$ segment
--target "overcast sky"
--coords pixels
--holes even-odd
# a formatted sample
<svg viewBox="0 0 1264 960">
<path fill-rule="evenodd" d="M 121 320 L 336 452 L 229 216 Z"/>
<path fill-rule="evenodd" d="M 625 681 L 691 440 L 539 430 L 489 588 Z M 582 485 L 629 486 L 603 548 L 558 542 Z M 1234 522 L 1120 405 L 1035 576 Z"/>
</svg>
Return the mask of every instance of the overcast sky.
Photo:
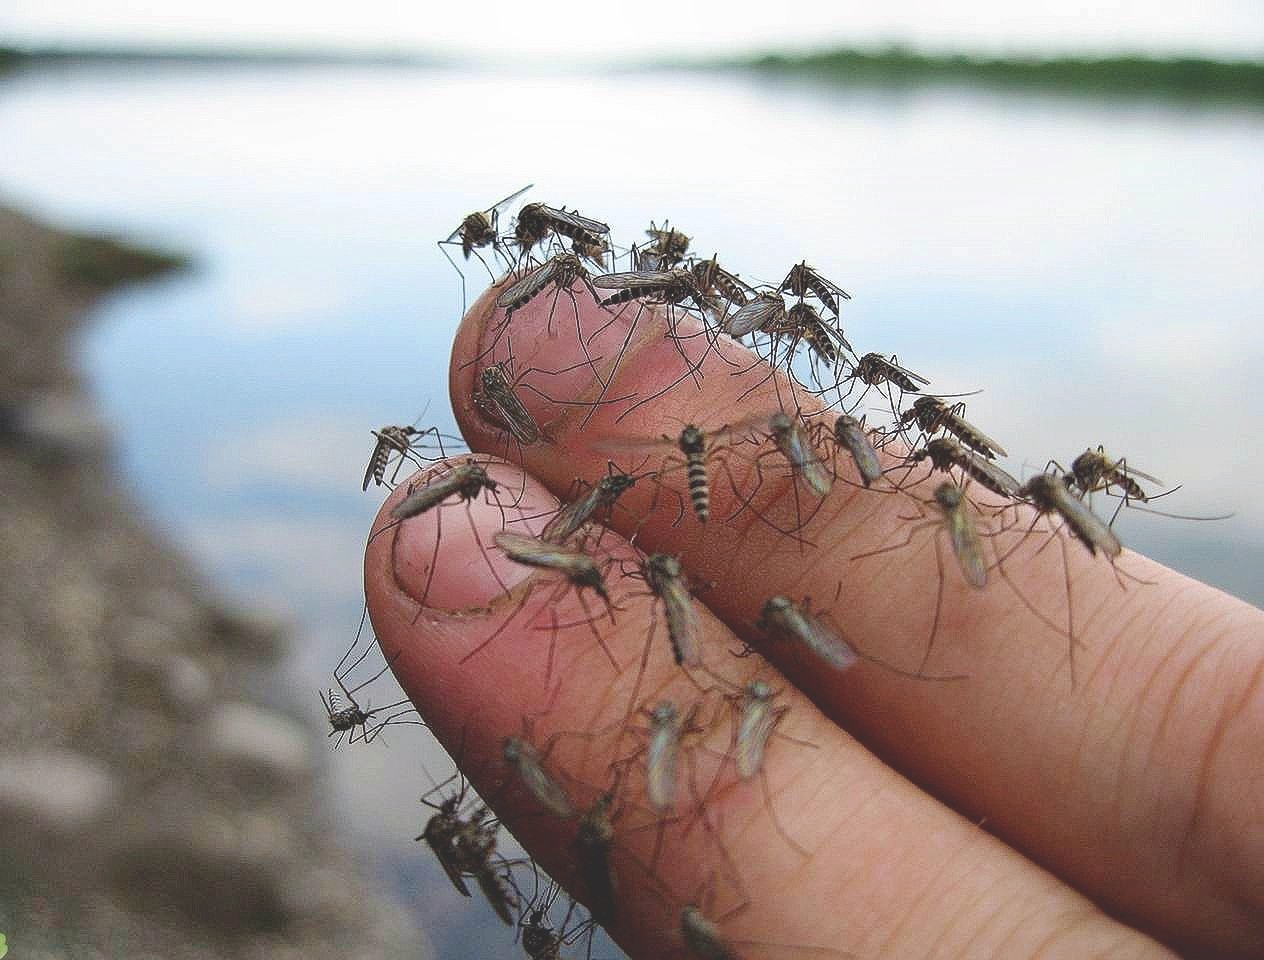
<svg viewBox="0 0 1264 960">
<path fill-rule="evenodd" d="M 848 43 L 905 42 L 930 49 L 1013 50 L 1119 50 L 1264 55 L 1264 0 L 989 0 L 895 0 L 884 4 L 843 0 L 785 0 L 749 5 L 710 0 L 665 5 L 624 0 L 562 0 L 545 4 L 523 0 L 440 3 L 428 0 L 53 0 L 0 0 L 0 40 L 43 43 L 120 42 L 217 44 L 224 43 L 378 47 L 498 56 L 509 54 L 576 57 L 727 52 Z"/>
</svg>

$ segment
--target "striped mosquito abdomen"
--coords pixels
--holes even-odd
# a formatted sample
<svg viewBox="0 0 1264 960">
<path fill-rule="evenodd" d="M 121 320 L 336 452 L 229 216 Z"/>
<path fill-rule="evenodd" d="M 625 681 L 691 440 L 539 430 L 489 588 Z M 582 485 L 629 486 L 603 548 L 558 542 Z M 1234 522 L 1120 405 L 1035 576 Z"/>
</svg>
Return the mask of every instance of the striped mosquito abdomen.
<svg viewBox="0 0 1264 960">
<path fill-rule="evenodd" d="M 705 523 L 709 520 L 710 510 L 709 480 L 705 462 L 706 448 L 705 436 L 699 428 L 690 424 L 682 431 L 679 441 L 679 447 L 686 459 L 686 471 L 689 495 L 693 509 L 700 522 Z"/>
</svg>

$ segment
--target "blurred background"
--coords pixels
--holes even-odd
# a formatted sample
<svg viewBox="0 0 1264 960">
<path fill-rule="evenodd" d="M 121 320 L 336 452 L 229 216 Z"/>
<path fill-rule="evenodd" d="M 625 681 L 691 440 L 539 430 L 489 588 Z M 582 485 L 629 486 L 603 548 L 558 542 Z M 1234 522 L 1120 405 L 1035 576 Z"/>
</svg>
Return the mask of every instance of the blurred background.
<svg viewBox="0 0 1264 960">
<path fill-rule="evenodd" d="M 416 837 L 425 821 L 417 796 L 452 769 L 416 727 L 330 753 L 318 697 L 361 619 L 361 548 L 381 492 L 359 492 L 373 427 L 414 420 L 454 430 L 446 396 L 447 349 L 461 310 L 460 280 L 436 247 L 466 215 L 529 183 L 532 198 L 604 219 L 624 246 L 665 217 L 748 279 L 775 280 L 804 257 L 854 294 L 842 321 L 856 349 L 892 352 L 943 390 L 981 389 L 968 415 L 1015 453 L 1007 466 L 1026 475 L 1096 444 L 1182 489 L 1160 505 L 1187 515 L 1235 513 L 1225 522 L 1181 522 L 1125 510 L 1117 525 L 1125 544 L 1255 603 L 1264 604 L 1264 505 L 1255 502 L 1263 458 L 1255 381 L 1264 362 L 1264 7 L 1254 0 L 1067 2 L 863 5 L 790 1 L 747 11 L 709 0 L 666 11 L 625 5 L 485 3 L 462 9 L 383 0 L 338 5 L 279 0 L 171 0 L 161 6 L 114 0 L 7 0 L 0 8 L 0 238 L 5 513 L 2 643 L 20 665 L 2 680 L 9 739 L 0 811 L 12 815 L 0 926 L 17 956 L 139 956 L 138 941 L 167 956 L 512 955 L 519 949 L 480 900 L 462 904 Z M 47 863 L 21 845 L 44 833 L 74 847 L 88 834 L 108 836 L 89 884 L 42 886 Z M 120 267 L 83 236 L 102 232 L 173 256 Z M 220 914 L 205 905 L 244 874 L 253 878 Z M 150 801 L 157 819 L 117 827 Z M 389 703 L 395 688 L 383 677 L 368 699 Z M 487 279 L 468 270 L 471 299 Z M 183 891 L 154 902 L 154 884 Z M 67 811 L 66 792 L 89 799 Z"/>
</svg>

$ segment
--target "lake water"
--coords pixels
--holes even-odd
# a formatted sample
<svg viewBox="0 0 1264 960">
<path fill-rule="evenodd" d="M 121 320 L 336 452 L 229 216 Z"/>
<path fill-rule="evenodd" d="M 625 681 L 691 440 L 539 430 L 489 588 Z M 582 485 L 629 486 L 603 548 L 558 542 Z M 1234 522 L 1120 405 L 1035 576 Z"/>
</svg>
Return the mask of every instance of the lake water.
<svg viewBox="0 0 1264 960">
<path fill-rule="evenodd" d="M 448 427 L 446 355 L 461 303 L 456 276 L 434 246 L 468 213 L 531 181 L 534 197 L 606 219 L 626 244 L 666 216 L 742 274 L 772 280 L 805 256 L 854 294 L 844 321 L 856 347 L 893 352 L 940 384 L 987 388 L 970 402 L 970 416 L 1019 455 L 1009 465 L 1030 472 L 1098 443 L 1183 490 L 1163 503 L 1187 514 L 1237 513 L 1224 523 L 1185 523 L 1129 512 L 1119 523 L 1125 544 L 1264 605 L 1264 501 L 1256 494 L 1264 460 L 1257 386 L 1264 356 L 1264 110 L 933 89 L 848 91 L 722 75 L 505 73 L 363 67 L 123 69 L 97 66 L 24 73 L 0 83 L 0 197 L 68 225 L 109 229 L 192 252 L 192 273 L 110 299 L 85 341 L 83 362 L 119 437 L 126 480 L 226 592 L 284 613 L 297 625 L 288 692 L 319 731 L 324 722 L 316 696 L 359 621 L 362 541 L 381 497 L 359 491 L 372 427 L 416 418 Z M 444 955 L 509 949 L 493 920 L 455 949 L 450 888 L 416 843 L 426 778 L 407 753 L 444 765 L 405 727 L 384 747 L 341 750 L 329 760 L 331 785 L 348 838 L 412 906 Z"/>
</svg>

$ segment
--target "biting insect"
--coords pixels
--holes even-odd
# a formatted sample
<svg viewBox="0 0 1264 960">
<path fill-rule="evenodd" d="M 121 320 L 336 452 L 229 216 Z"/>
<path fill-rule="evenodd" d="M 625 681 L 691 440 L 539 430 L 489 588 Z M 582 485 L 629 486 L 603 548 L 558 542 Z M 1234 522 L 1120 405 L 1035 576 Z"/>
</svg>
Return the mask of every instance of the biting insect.
<svg viewBox="0 0 1264 960">
<path fill-rule="evenodd" d="M 1103 448 L 1100 444 L 1096 450 L 1087 449 L 1072 461 L 1071 469 L 1063 478 L 1067 488 L 1078 490 L 1080 497 L 1101 491 L 1109 493 L 1112 487 L 1122 490 L 1124 499 L 1130 501 L 1148 502 L 1149 497 L 1137 482 L 1137 478 L 1163 486 L 1163 482 L 1154 477 L 1128 465 L 1126 459 L 1112 460 L 1106 456 Z"/>
<path fill-rule="evenodd" d="M 366 658 L 373 647 L 369 645 L 357 656 L 351 659 L 359 644 L 360 631 L 357 630 L 356 640 L 340 659 L 332 672 L 340 693 L 330 687 L 327 698 L 324 691 L 318 691 L 331 728 L 328 737 L 338 736 L 334 747 L 341 746 L 345 734 L 347 743 L 356 743 L 358 727 L 360 741 L 367 743 L 377 738 L 389 723 L 424 724 L 420 719 L 401 719 L 415 712 L 410 700 L 405 698 L 378 708 L 360 707 L 354 695 L 374 682 L 390 669 L 390 660 L 370 677 L 350 688 L 346 687 L 346 679 Z M 370 730 L 369 722 L 375 715 L 396 710 Z M 367 616 L 367 606 L 361 620 L 361 630 Z"/>
<path fill-rule="evenodd" d="M 692 270 L 698 287 L 706 301 L 714 306 L 723 300 L 724 308 L 713 311 L 722 315 L 733 304 L 743 306 L 756 294 L 755 290 L 736 275 L 720 266 L 716 256 L 708 260 L 699 260 L 693 263 Z"/>
<path fill-rule="evenodd" d="M 787 313 L 783 296 L 779 291 L 766 290 L 756 294 L 744 304 L 729 318 L 725 331 L 730 337 L 738 338 L 754 332 L 783 328 L 787 325 Z"/>
<path fill-rule="evenodd" d="M 614 837 L 614 830 L 610 815 L 613 799 L 612 793 L 607 792 L 600 795 L 580 819 L 574 845 L 574 850 L 579 871 L 587 893 L 587 904 L 593 918 L 603 926 L 610 927 L 616 923 L 618 915 L 614 878 L 611 870 L 610 855 Z"/>
<path fill-rule="evenodd" d="M 583 216 L 575 212 L 552 207 L 541 203 L 532 203 L 524 206 L 519 212 L 515 227 L 515 240 L 523 255 L 553 234 L 565 237 L 579 244 L 586 250 L 599 243 L 604 251 L 610 227 L 606 224 Z"/>
<path fill-rule="evenodd" d="M 533 616 L 545 611 L 552 612 L 555 634 L 558 627 L 554 606 L 569 586 L 575 588 L 577 600 L 588 618 L 580 623 L 587 626 L 614 669 L 619 670 L 619 664 L 600 633 L 593 624 L 595 619 L 583 594 L 585 588 L 592 590 L 601 597 L 606 606 L 607 615 L 614 621 L 614 607 L 605 586 L 602 569 L 586 554 L 534 537 L 502 530 L 494 535 L 494 543 L 508 558 L 520 564 L 561 574 L 565 582 Z M 492 644 L 510 625 L 530 600 L 537 584 L 531 582 L 523 592 L 518 604 L 493 632 L 461 658 L 462 665 Z M 551 670 L 552 645 L 548 656 Z"/>
<path fill-rule="evenodd" d="M 427 571 L 426 585 L 420 597 L 412 597 L 418 604 L 418 615 L 425 607 L 438 564 L 438 558 L 442 535 L 444 502 L 455 496 L 457 502 L 464 504 L 472 533 L 493 578 L 506 590 L 503 581 L 488 557 L 476 524 L 469 517 L 470 504 L 481 494 L 486 494 L 488 503 L 493 504 L 500 510 L 503 523 L 505 508 L 498 496 L 500 485 L 490 477 L 482 464 L 470 460 L 463 464 L 456 465 L 440 476 L 431 478 L 423 485 L 410 488 L 406 497 L 392 508 L 390 521 L 371 534 L 370 543 L 387 530 L 397 529 L 404 521 L 434 511 L 434 543 Z M 396 550 L 399 542 L 397 537 L 391 544 L 393 572 L 398 569 Z M 401 590 L 410 595 L 409 591 L 397 580 Z"/>
<path fill-rule="evenodd" d="M 804 261 L 792 267 L 779 288 L 779 292 L 788 293 L 801 299 L 810 294 L 814 295 L 837 318 L 839 314 L 839 300 L 851 300 L 850 295 L 838 285 L 822 276 L 818 271 L 808 265 Z"/>
<path fill-rule="evenodd" d="M 878 388 L 886 398 L 893 413 L 898 416 L 903 394 L 915 394 L 930 383 L 927 379 L 900 365 L 895 354 L 890 359 L 880 354 L 870 352 L 859 358 L 845 379 L 853 382 L 844 396 L 849 398 L 857 381 L 865 384 L 865 389 L 855 403 L 858 407 L 870 389 Z M 892 386 L 901 394 L 900 399 L 893 395 Z"/>
<path fill-rule="evenodd" d="M 734 738 L 734 760 L 737 773 L 740 779 L 749 780 L 758 774 L 763 767 L 763 759 L 769 738 L 789 708 L 773 706 L 774 693 L 770 685 L 763 680 L 755 679 L 747 684 L 740 695 L 736 731 Z"/>
<path fill-rule="evenodd" d="M 454 495 L 464 502 L 470 502 L 484 491 L 494 494 L 498 492 L 499 486 L 487 473 L 482 465 L 473 461 L 455 466 L 445 475 L 432 479 L 424 485 L 413 490 L 391 510 L 391 515 L 397 522 L 418 516 L 432 509 Z"/>
<path fill-rule="evenodd" d="M 412 438 L 422 432 L 411 426 L 385 426 L 377 431 L 371 431 L 377 439 L 363 479 L 362 490 L 366 490 L 371 480 L 380 486 L 384 482 L 385 472 L 392 454 L 400 454 L 400 464 L 410 454 Z"/>
<path fill-rule="evenodd" d="M 815 494 L 820 497 L 827 496 L 832 486 L 832 478 L 813 450 L 807 437 L 797 421 L 779 410 L 768 419 L 768 428 L 776 448 Z"/>
<path fill-rule="evenodd" d="M 483 894 L 502 922 L 508 926 L 515 925 L 511 911 L 517 904 L 517 899 L 510 890 L 506 879 L 492 863 L 499 830 L 499 822 L 490 819 L 490 811 L 481 805 L 468 820 L 460 822 L 455 838 L 455 845 L 461 865 L 466 872 L 473 876 Z"/>
<path fill-rule="evenodd" d="M 462 300 L 462 313 L 465 312 L 466 294 L 464 273 L 447 252 L 447 247 L 459 245 L 466 262 L 472 254 L 482 263 L 491 278 L 496 279 L 492 269 L 477 251 L 488 246 L 496 253 L 502 252 L 499 234 L 499 212 L 531 188 L 531 184 L 504 198 L 485 210 L 468 214 L 457 228 L 444 240 L 438 241 L 439 249 L 461 278 Z"/>
<path fill-rule="evenodd" d="M 496 247 L 499 241 L 498 230 L 500 210 L 532 188 L 533 184 L 529 184 L 494 204 L 485 210 L 471 213 L 466 216 L 456 230 L 444 241 L 440 241 L 440 247 L 458 243 L 466 260 L 479 249 L 489 246 Z"/>
<path fill-rule="evenodd" d="M 852 372 L 852 376 L 871 386 L 880 386 L 885 383 L 891 383 L 906 393 L 918 393 L 923 386 L 929 385 L 929 380 L 899 365 L 895 356 L 888 360 L 884 355 L 871 352 L 859 358 Z"/>
<path fill-rule="evenodd" d="M 727 447 L 720 437 L 729 433 L 728 427 L 708 432 L 693 424 L 687 424 L 676 437 L 664 434 L 652 439 L 622 440 L 604 445 L 613 452 L 644 451 L 665 451 L 659 467 L 653 474 L 662 490 L 664 477 L 671 472 L 682 469 L 685 473 L 690 506 L 698 521 L 705 524 L 709 521 L 711 512 L 711 485 L 707 459 L 714 457 L 723 463 L 719 452 Z M 671 491 L 680 501 L 680 509 L 673 526 L 679 523 L 685 515 L 685 502 L 678 492 Z M 657 507 L 657 493 L 648 513 L 653 514 Z"/>
<path fill-rule="evenodd" d="M 852 353 L 852 347 L 840 330 L 826 323 L 817 310 L 811 304 L 801 301 L 792 305 L 787 313 L 784 328 L 764 326 L 764 331 L 773 334 L 788 334 L 792 335 L 791 350 L 799 339 L 806 343 L 814 354 L 829 367 L 836 366 L 839 357 L 838 346 Z"/>
<path fill-rule="evenodd" d="M 604 306 L 609 306 L 634 300 L 683 306 L 684 301 L 691 300 L 699 311 L 705 313 L 708 303 L 692 271 L 680 267 L 669 270 L 624 272 L 600 275 L 592 279 L 593 286 L 599 289 L 617 291 L 599 302 Z"/>
<path fill-rule="evenodd" d="M 671 227 L 667 221 L 660 229 L 652 221 L 650 228 L 645 231 L 651 241 L 642 253 L 648 257 L 644 266 L 638 265 L 637 269 L 665 270 L 670 269 L 684 261 L 692 238 Z"/>
<path fill-rule="evenodd" d="M 327 700 L 324 692 L 320 692 L 322 703 L 325 707 L 331 728 L 328 736 L 338 735 L 338 740 L 335 746 L 341 746 L 344 734 L 350 734 L 347 743 L 354 743 L 356 739 L 356 727 L 362 728 L 358 738 L 367 744 L 378 736 L 386 724 L 413 711 L 411 703 L 407 698 L 385 706 L 371 709 L 362 709 L 351 695 L 346 693 L 348 704 L 343 707 L 341 696 L 330 687 Z M 371 732 L 368 727 L 369 720 L 377 714 L 400 707 L 406 708 L 379 723 Z"/>
<path fill-rule="evenodd" d="M 833 669 L 843 671 L 855 664 L 860 657 L 855 649 L 835 631 L 831 629 L 816 615 L 783 596 L 774 596 L 765 602 L 755 626 L 760 630 L 776 640 L 790 641 L 800 644 Z"/>
<path fill-rule="evenodd" d="M 775 596 L 766 601 L 755 626 L 774 641 L 792 642 L 805 649 L 834 670 L 845 671 L 860 660 L 875 664 L 895 674 L 911 679 L 941 681 L 953 681 L 967 678 L 963 675 L 936 676 L 923 674 L 920 666 L 917 672 L 907 671 L 857 649 L 836 626 L 827 622 L 823 615 L 811 610 L 808 600 L 799 605 L 783 596 Z"/>
<path fill-rule="evenodd" d="M 538 424 L 516 394 L 513 383 L 506 372 L 506 362 L 501 361 L 487 366 L 480 374 L 481 390 L 476 390 L 473 397 L 474 404 L 486 418 L 508 430 L 516 441 L 525 446 L 539 442 L 542 438 L 542 433 Z"/>
<path fill-rule="evenodd" d="M 949 406 L 938 397 L 926 395 L 918 397 L 910 409 L 901 414 L 900 423 L 903 427 L 915 421 L 923 432 L 929 435 L 942 429 L 953 435 L 963 444 L 990 459 L 1008 455 L 1005 449 L 961 416 L 965 404 L 960 403 Z"/>
<path fill-rule="evenodd" d="M 600 510 L 605 510 L 608 516 L 620 497 L 637 482 L 638 477 L 614 471 L 611 463 L 611 472 L 591 486 L 586 493 L 562 507 L 541 531 L 539 539 L 550 543 L 559 544 L 565 541 L 582 527 Z"/>
<path fill-rule="evenodd" d="M 911 453 L 907 459 L 910 464 L 920 463 L 929 458 L 934 469 L 947 472 L 956 467 L 968 477 L 987 489 L 1008 499 L 1018 496 L 1021 485 L 1018 480 L 992 461 L 963 446 L 951 437 L 938 437 L 927 442 L 926 446 Z"/>
<path fill-rule="evenodd" d="M 415 842 L 424 841 L 433 853 L 456 890 L 465 897 L 470 897 L 471 893 L 464 880 L 462 863 L 456 847 L 456 839 L 461 829 L 462 820 L 459 811 L 465 797 L 467 785 L 462 776 L 460 789 L 437 804 L 428 799 L 431 794 L 443 788 L 452 778 L 422 796 L 421 802 L 436 811 L 428 820 L 422 834 L 415 838 Z M 452 777 L 461 776 L 459 772 Z"/>
<path fill-rule="evenodd" d="M 590 588 L 610 604 L 600 567 L 586 554 L 563 548 L 539 538 L 503 531 L 494 535 L 494 543 L 512 560 L 521 564 L 562 573 L 571 584 L 579 588 Z"/>
<path fill-rule="evenodd" d="M 576 815 L 576 811 L 565 791 L 544 769 L 540 755 L 530 743 L 520 738 L 511 736 L 505 738 L 502 744 L 502 754 L 505 761 L 544 809 L 560 819 L 569 819 Z"/>
<path fill-rule="evenodd" d="M 675 704 L 669 700 L 662 700 L 653 707 L 649 715 L 649 734 L 647 751 L 646 782 L 646 794 L 651 807 L 659 814 L 670 812 L 675 803 L 679 749 L 685 725 Z"/>
<path fill-rule="evenodd" d="M 586 934 L 591 935 L 596 927 L 590 918 L 579 918 L 575 926 L 571 927 L 571 919 L 577 904 L 572 898 L 560 926 L 556 930 L 548 923 L 548 916 L 560 892 L 560 888 L 554 882 L 545 896 L 543 907 L 537 907 L 533 896 L 530 913 L 520 923 L 523 950 L 531 960 L 561 960 L 561 947 L 572 943 Z"/>
<path fill-rule="evenodd" d="M 577 255 L 573 253 L 562 252 L 556 254 L 510 286 L 497 297 L 496 306 L 505 309 L 506 313 L 503 323 L 508 323 L 513 313 L 528 303 L 552 284 L 557 294 L 567 293 L 574 299 L 571 287 L 578 281 L 583 281 L 596 301 L 598 295 L 592 285 L 590 276 Z M 551 332 L 551 315 L 549 328 Z"/>
<path fill-rule="evenodd" d="M 1067 484 L 1054 474 L 1042 473 L 1031 477 L 1018 491 L 1019 495 L 1027 499 L 1040 514 L 1058 513 L 1074 535 L 1094 556 L 1099 548 L 1109 558 L 1113 559 L 1122 552 L 1122 546 L 1110 528 L 1069 491 Z"/>
<path fill-rule="evenodd" d="M 662 601 L 674 658 L 677 665 L 696 667 L 702 664 L 699 621 L 681 564 L 678 558 L 662 554 L 651 554 L 644 562 L 642 572 L 651 592 Z"/>
<path fill-rule="evenodd" d="M 842 414 L 836 419 L 833 430 L 835 441 L 849 452 L 855 465 L 861 476 L 864 486 L 868 487 L 883 476 L 881 464 L 863 423 L 850 415 Z"/>
<path fill-rule="evenodd" d="M 798 483 L 791 483 L 790 490 L 794 499 L 796 522 L 794 527 L 787 529 L 778 525 L 755 508 L 754 501 L 765 480 L 763 461 L 769 456 L 779 456 L 789 463 L 793 475 L 802 478 L 809 490 L 819 498 L 824 498 L 832 487 L 833 477 L 818 457 L 805 431 L 799 424 L 797 416 L 793 418 L 780 410 L 770 415 L 757 415 L 728 427 L 729 434 L 736 436 L 751 430 L 774 443 L 773 447 L 756 454 L 753 460 L 756 479 L 753 488 L 744 495 L 737 487 L 730 471 L 729 478 L 734 495 L 742 500 L 739 506 L 726 518 L 726 522 L 732 521 L 744 511 L 749 509 L 764 523 L 784 534 L 793 536 L 811 520 L 811 516 L 804 520 Z M 753 442 L 749 435 L 741 442 Z"/>
</svg>

